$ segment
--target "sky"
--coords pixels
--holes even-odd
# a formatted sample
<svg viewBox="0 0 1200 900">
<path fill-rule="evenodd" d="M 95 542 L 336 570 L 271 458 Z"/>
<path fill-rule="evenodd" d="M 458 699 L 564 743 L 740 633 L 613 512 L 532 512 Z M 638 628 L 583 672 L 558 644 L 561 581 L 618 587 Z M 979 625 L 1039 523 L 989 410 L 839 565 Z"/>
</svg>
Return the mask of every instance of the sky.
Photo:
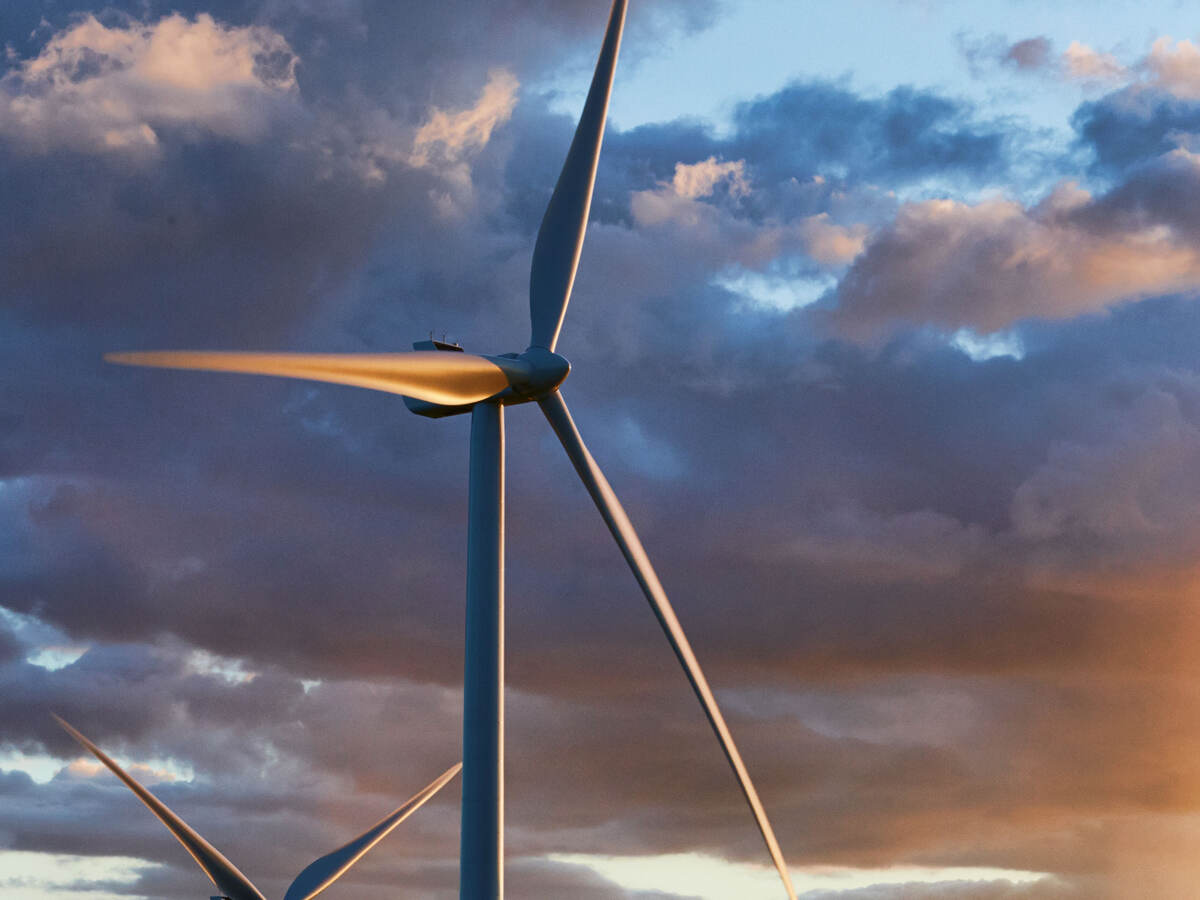
<svg viewBox="0 0 1200 900">
<path fill-rule="evenodd" d="M 575 367 L 563 390 L 585 439 L 629 511 L 724 709 L 802 893 L 807 900 L 1189 898 L 1200 873 L 1200 355 L 1200 47 L 1185 4 L 758 0 L 636 0 L 631 7 L 586 245 L 558 349 Z M 414 418 L 393 396 L 317 383 L 105 366 L 105 351 L 174 348 L 395 352 L 434 333 L 486 354 L 524 349 L 532 245 L 579 111 L 608 11 L 603 1 L 122 0 L 104 5 L 16 0 L 0 7 L 0 781 L 0 893 L 17 900 L 208 897 L 205 876 L 146 809 L 53 723 L 55 711 L 101 745 L 275 898 L 307 863 L 366 828 L 459 759 L 468 421 Z M 508 409 L 507 895 L 513 899 L 718 900 L 782 896 L 737 785 L 638 588 L 537 409 Z M 450 784 L 326 894 L 332 899 L 457 897 L 458 783 Z"/>
</svg>

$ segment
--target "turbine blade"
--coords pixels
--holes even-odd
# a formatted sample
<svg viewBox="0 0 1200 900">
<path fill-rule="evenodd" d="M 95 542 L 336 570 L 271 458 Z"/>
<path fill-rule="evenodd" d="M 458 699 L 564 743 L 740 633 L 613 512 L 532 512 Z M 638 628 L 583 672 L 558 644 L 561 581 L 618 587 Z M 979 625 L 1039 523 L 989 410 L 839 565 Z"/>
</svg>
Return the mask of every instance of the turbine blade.
<svg viewBox="0 0 1200 900">
<path fill-rule="evenodd" d="M 613 77 L 617 60 L 628 0 L 614 0 L 605 36 L 587 99 L 565 162 L 539 230 L 533 255 L 530 284 L 531 345 L 554 351 L 570 296 L 584 240 Z"/>
<path fill-rule="evenodd" d="M 54 714 L 55 721 L 79 743 L 127 785 L 138 797 L 172 833 L 220 890 L 234 900 L 265 900 L 262 894 L 237 868 L 209 843 L 88 739 L 63 719 Z"/>
<path fill-rule="evenodd" d="M 423 351 L 388 354 L 320 354 L 184 351 L 108 353 L 104 359 L 117 364 L 195 370 L 234 372 L 289 377 L 350 385 L 409 396 L 435 404 L 454 405 L 471 404 L 488 398 L 506 389 L 511 382 L 508 372 L 497 363 L 478 355 L 456 352 Z"/>
<path fill-rule="evenodd" d="M 711 690 L 682 628 L 636 533 L 610 485 L 583 442 L 560 393 L 556 391 L 542 398 L 538 402 L 629 564 L 686 674 L 733 770 L 757 823 L 768 850 L 791 900 L 795 900 L 795 892 L 781 851 L 767 816 Z"/>
<path fill-rule="evenodd" d="M 340 877 L 355 863 L 399 824 L 435 794 L 463 768 L 460 762 L 449 769 L 398 808 L 367 831 L 345 845 L 313 862 L 300 873 L 286 892 L 285 900 L 309 900 L 319 894 Z"/>
</svg>

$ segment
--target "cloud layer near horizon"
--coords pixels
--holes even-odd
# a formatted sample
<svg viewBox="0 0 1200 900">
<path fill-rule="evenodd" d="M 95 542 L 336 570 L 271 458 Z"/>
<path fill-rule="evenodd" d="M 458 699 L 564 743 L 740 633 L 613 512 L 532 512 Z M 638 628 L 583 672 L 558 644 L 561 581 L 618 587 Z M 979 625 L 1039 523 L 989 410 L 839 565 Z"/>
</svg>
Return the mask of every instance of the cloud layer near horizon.
<svg viewBox="0 0 1200 900">
<path fill-rule="evenodd" d="M 726 129 L 688 119 L 609 131 L 586 249 L 560 348 L 576 367 L 565 389 L 584 435 L 628 507 L 722 701 L 790 859 L 796 865 L 986 867 L 1053 874 L 1031 885 L 878 887 L 838 897 L 1183 897 L 1193 882 L 1200 730 L 1194 723 L 1200 532 L 1200 371 L 1198 106 L 1190 46 L 1174 42 L 1110 71 L 1073 115 L 1074 145 L 1028 169 L 1029 132 L 963 100 L 907 86 L 868 96 L 842 81 L 798 81 L 736 107 Z M 7 390 L 0 397 L 0 751 L 67 763 L 79 754 L 46 714 L 52 708 L 123 758 L 178 777 L 156 789 L 273 896 L 306 861 L 359 831 L 458 758 L 467 422 L 414 419 L 385 396 L 328 386 L 103 367 L 103 351 L 167 346 L 374 351 L 400 349 L 436 330 L 486 353 L 523 347 L 532 242 L 574 124 L 536 87 L 564 66 L 586 71 L 603 18 L 594 3 L 472 3 L 468 24 L 435 4 L 274 1 L 68 12 L 40 25 L 41 5 L 18 2 L 0 14 L 11 52 L 0 82 L 0 365 Z M 519 407 L 509 417 L 509 895 L 645 899 L 548 853 L 699 853 L 761 863 L 763 850 L 724 761 L 642 599 L 536 411 Z M 167 898 L 195 896 L 199 876 L 167 833 L 111 778 L 76 764 L 42 785 L 13 765 L 0 775 L 0 849 L 136 857 L 160 865 L 109 891 Z M 340 896 L 455 896 L 458 787 L 450 788 L 339 886 Z M 624 64 L 636 64 L 663 31 L 706 27 L 716 6 L 663 1 L 634 10 Z M 1047 78 L 1085 71 L 1084 50 L 1058 51 L 1030 36 L 992 55 Z M 961 334 L 1021 348 L 1015 355 L 967 354 Z"/>
</svg>

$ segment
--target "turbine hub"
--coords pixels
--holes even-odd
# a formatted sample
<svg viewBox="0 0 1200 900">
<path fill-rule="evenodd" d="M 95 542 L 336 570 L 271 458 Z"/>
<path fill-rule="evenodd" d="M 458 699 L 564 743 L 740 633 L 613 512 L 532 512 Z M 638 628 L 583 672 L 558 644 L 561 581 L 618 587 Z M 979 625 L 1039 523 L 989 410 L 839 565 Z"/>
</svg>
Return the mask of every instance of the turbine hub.
<svg viewBox="0 0 1200 900">
<path fill-rule="evenodd" d="M 521 396 L 522 400 L 534 400 L 551 392 L 559 387 L 569 374 L 571 366 L 565 358 L 543 347 L 532 346 L 515 358 L 529 367 L 528 381 L 523 385 L 516 383 L 512 385 L 514 391 Z"/>
</svg>

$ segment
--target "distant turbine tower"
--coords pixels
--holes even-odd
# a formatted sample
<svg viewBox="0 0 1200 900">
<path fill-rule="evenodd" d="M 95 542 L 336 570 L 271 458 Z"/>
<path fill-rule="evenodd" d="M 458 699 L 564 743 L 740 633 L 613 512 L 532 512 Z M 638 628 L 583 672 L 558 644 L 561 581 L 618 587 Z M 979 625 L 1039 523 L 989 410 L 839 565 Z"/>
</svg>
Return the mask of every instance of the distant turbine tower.
<svg viewBox="0 0 1200 900">
<path fill-rule="evenodd" d="M 131 365 L 275 375 L 352 385 L 403 395 L 411 411 L 434 418 L 471 412 L 466 633 L 464 689 L 464 753 L 460 895 L 465 900 L 488 900 L 503 897 L 503 640 L 504 454 L 503 406 L 537 401 L 617 542 L 677 656 L 731 765 L 790 898 L 796 897 L 782 854 L 765 812 L 706 679 L 634 529 L 609 484 L 583 442 L 558 388 L 570 372 L 569 361 L 554 352 L 569 300 L 584 239 L 611 88 L 628 0 L 614 0 L 598 63 L 575 135 L 537 236 L 530 279 L 531 342 L 525 352 L 485 356 L 463 353 L 460 347 L 433 340 L 414 343 L 415 352 L 384 354 L 310 354 L 171 351 L 108 354 L 108 361 Z"/>
<path fill-rule="evenodd" d="M 56 714 L 55 719 L 69 734 L 127 785 L 173 834 L 228 900 L 266 900 L 256 887 L 225 857 L 87 738 Z M 284 900 L 310 900 L 326 889 L 399 824 L 441 789 L 463 766 L 459 763 L 449 769 L 402 805 L 371 828 L 345 845 L 313 862 L 298 875 L 287 891 Z"/>
</svg>

